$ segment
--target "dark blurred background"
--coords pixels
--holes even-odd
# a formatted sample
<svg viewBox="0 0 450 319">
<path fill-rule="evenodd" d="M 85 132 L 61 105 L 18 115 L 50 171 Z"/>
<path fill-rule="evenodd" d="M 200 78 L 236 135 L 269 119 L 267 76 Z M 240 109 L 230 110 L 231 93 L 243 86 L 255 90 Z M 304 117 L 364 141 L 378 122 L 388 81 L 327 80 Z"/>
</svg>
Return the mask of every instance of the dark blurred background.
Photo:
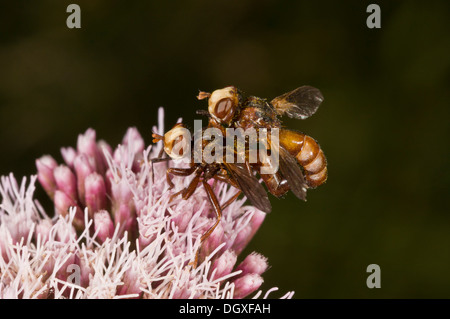
<svg viewBox="0 0 450 319">
<path fill-rule="evenodd" d="M 77 136 L 91 126 L 99 137 L 117 146 L 129 126 L 137 126 L 147 143 L 151 143 L 151 128 L 157 121 L 157 107 L 165 106 L 167 128 L 182 116 L 187 124 L 196 119 L 195 111 L 206 106 L 195 98 L 199 90 L 210 91 L 232 84 L 253 95 L 271 98 L 305 84 L 320 88 L 326 100 L 314 116 L 304 121 L 286 120 L 284 125 L 303 131 L 319 141 L 329 161 L 329 179 L 326 185 L 309 192 L 307 204 L 290 195 L 281 201 L 271 197 L 274 208 L 246 252 L 256 250 L 268 257 L 271 267 L 265 275 L 264 291 L 277 285 L 281 290 L 272 297 L 293 289 L 297 298 L 450 298 L 450 189 L 449 154 L 450 120 L 450 4 L 445 1 L 377 1 L 381 8 L 381 29 L 366 28 L 368 1 L 141 1 L 49 1 L 3 1 L 0 17 L 0 176 L 13 172 L 17 177 L 35 174 L 35 159 L 49 153 L 61 162 L 60 147 L 76 144 Z M 72 2 L 81 6 L 81 29 L 68 29 L 66 7 Z M 368 289 L 366 267 L 373 263 L 381 266 L 381 289 Z M 39 200 L 45 203 L 45 195 L 39 189 Z"/>
</svg>

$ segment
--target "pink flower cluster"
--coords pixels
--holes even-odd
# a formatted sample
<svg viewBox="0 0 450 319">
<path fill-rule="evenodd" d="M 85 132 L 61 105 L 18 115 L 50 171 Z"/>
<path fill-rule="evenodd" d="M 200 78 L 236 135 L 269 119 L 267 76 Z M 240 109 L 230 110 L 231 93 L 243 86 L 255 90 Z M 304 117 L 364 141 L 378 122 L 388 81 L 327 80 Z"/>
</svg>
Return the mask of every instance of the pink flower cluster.
<svg viewBox="0 0 450 319">
<path fill-rule="evenodd" d="M 238 257 L 263 222 L 265 214 L 253 207 L 244 205 L 245 198 L 236 201 L 224 210 L 222 221 L 209 238 L 203 243 L 197 267 L 190 265 L 200 244 L 200 237 L 214 222 L 214 215 L 202 186 L 187 201 L 180 198 L 171 199 L 171 195 L 189 184 L 190 178 L 173 177 L 175 188 L 170 190 L 166 178 L 167 165 L 179 167 L 184 164 L 175 162 L 152 163 L 150 159 L 156 157 L 162 145 L 145 147 L 144 140 L 135 128 L 129 128 L 122 142 L 114 150 L 105 141 L 97 141 L 96 132 L 90 128 L 78 137 L 76 148 L 69 147 L 61 149 L 64 165 L 47 154 L 36 161 L 37 173 L 28 184 L 25 178 L 19 186 L 12 174 L 0 180 L 0 298 L 165 298 L 243 298 L 257 291 L 263 282 L 261 275 L 268 269 L 267 258 L 253 252 L 238 263 Z M 33 197 L 36 178 L 53 201 L 54 213 L 48 214 Z M 214 190 L 222 205 L 238 191 L 222 183 L 214 183 Z M 160 108 L 159 126 L 152 129 L 162 134 L 163 112 Z M 282 297 L 291 298 L 293 293 L 289 292 Z M 260 290 L 254 297 L 262 295 Z"/>
</svg>

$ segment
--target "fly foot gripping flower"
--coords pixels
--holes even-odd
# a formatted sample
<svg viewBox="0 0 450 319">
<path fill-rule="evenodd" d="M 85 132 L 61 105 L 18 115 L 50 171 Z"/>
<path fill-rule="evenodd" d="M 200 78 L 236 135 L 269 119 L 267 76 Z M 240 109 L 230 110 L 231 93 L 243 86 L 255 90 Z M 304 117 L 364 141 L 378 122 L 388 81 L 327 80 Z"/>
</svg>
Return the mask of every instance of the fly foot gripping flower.
<svg viewBox="0 0 450 319">
<path fill-rule="evenodd" d="M 89 129 L 78 137 L 76 148 L 61 148 L 63 163 L 58 163 L 51 155 L 45 155 L 36 161 L 37 175 L 18 183 L 12 174 L 0 180 L 0 298 L 143 298 L 244 298 L 258 290 L 263 282 L 262 275 L 268 267 L 266 258 L 254 252 L 238 263 L 239 256 L 263 222 L 265 214 L 254 207 L 245 205 L 245 199 L 233 201 L 224 211 L 220 224 L 202 246 L 197 267 L 190 266 L 200 245 L 201 235 L 215 223 L 214 213 L 201 185 L 188 200 L 171 197 L 189 184 L 189 178 L 177 177 L 172 178 L 173 188 L 168 184 L 165 172 L 168 166 L 182 167 L 183 163 L 175 161 L 156 163 L 149 162 L 159 154 L 162 145 L 146 147 L 143 139 L 135 128 L 129 128 L 120 144 L 114 149 L 103 141 L 98 141 L 94 130 Z M 53 211 L 46 211 L 33 197 L 37 179 L 53 202 Z M 212 189 L 222 205 L 235 195 L 238 190 L 218 181 Z M 159 126 L 153 129 L 162 134 L 163 112 L 161 108 L 159 115 Z M 293 297 L 291 291 L 282 297 Z M 255 297 L 262 295 L 260 290 Z"/>
</svg>

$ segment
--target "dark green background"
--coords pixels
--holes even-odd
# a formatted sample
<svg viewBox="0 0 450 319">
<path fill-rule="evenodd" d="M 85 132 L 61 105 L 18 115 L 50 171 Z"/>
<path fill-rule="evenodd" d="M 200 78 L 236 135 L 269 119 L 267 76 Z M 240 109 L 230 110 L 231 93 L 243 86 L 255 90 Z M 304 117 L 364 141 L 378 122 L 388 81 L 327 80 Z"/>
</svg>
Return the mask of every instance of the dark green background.
<svg viewBox="0 0 450 319">
<path fill-rule="evenodd" d="M 147 143 L 151 143 L 151 128 L 156 122 L 157 107 L 165 106 L 166 125 L 170 126 L 181 116 L 186 123 L 194 123 L 195 111 L 206 106 L 195 98 L 199 89 L 209 91 L 233 84 L 250 94 L 270 98 L 305 84 L 319 87 L 326 99 L 315 116 L 303 121 L 285 120 L 286 126 L 303 131 L 320 142 L 329 161 L 329 179 L 326 185 L 308 193 L 308 203 L 301 202 L 291 195 L 281 201 L 272 197 L 273 209 L 248 249 L 260 252 L 269 258 L 271 267 L 265 275 L 264 290 L 277 285 L 282 293 L 294 289 L 296 298 L 450 298 L 450 214 L 449 195 L 450 35 L 450 6 L 448 1 L 381 1 L 382 29 L 368 29 L 366 23 L 368 2 L 361 1 L 105 1 L 76 0 L 82 11 L 82 29 L 67 29 L 66 24 L 68 1 L 10 1 L 1 5 L 0 20 L 0 175 L 12 172 L 18 177 L 35 173 L 35 159 L 43 154 L 51 154 L 61 161 L 59 147 L 75 145 L 78 134 L 91 127 L 96 129 L 98 136 L 116 146 L 129 126 L 137 126 Z M 367 289 L 366 284 L 366 267 L 373 263 L 381 266 L 381 289 Z M 41 202 L 49 204 L 40 189 L 38 195 Z"/>
</svg>

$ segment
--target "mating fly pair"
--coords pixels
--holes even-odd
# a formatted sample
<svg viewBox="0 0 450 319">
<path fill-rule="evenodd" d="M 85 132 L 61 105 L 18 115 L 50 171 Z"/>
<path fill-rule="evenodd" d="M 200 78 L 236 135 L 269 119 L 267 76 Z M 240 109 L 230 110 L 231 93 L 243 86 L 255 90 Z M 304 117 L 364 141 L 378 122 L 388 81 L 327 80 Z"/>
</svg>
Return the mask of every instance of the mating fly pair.
<svg viewBox="0 0 450 319">
<path fill-rule="evenodd" d="M 265 99 L 253 96 L 245 97 L 237 88 L 230 86 L 210 93 L 200 92 L 198 100 L 208 99 L 208 110 L 197 111 L 198 114 L 205 115 L 209 118 L 208 126 L 202 129 L 216 128 L 225 133 L 226 128 L 243 129 L 254 129 L 259 134 L 263 130 L 269 131 L 278 128 L 279 136 L 277 145 L 272 145 L 273 141 L 266 139 L 267 150 L 278 151 L 279 169 L 275 173 L 265 174 L 263 168 L 273 164 L 261 157 L 255 162 L 250 162 L 247 149 L 244 163 L 228 162 L 224 153 L 220 161 L 207 163 L 206 161 L 196 162 L 192 153 L 189 168 L 168 168 L 166 174 L 169 186 L 174 187 L 169 175 L 182 176 L 195 175 L 189 185 L 172 196 L 181 195 L 183 199 L 188 199 L 195 191 L 201 182 L 217 217 L 216 222 L 201 236 L 201 242 L 207 239 L 221 220 L 222 211 L 243 193 L 253 206 L 266 213 L 271 212 L 271 205 L 266 190 L 259 181 L 260 177 L 270 193 L 279 198 L 286 194 L 290 189 L 299 199 L 306 200 L 306 192 L 308 188 L 314 188 L 324 183 L 327 178 L 327 165 L 325 156 L 317 142 L 312 138 L 300 132 L 282 127 L 279 117 L 284 115 L 298 119 L 304 119 L 314 114 L 323 100 L 323 96 L 318 89 L 308 86 L 303 86 L 269 101 Z M 163 141 L 165 153 L 171 158 L 185 157 L 181 150 L 191 149 L 186 144 L 194 145 L 194 140 L 186 140 L 184 133 L 184 126 L 179 123 L 162 136 L 157 134 L 153 134 L 154 142 Z M 221 207 L 212 188 L 208 182 L 211 178 L 235 186 L 240 191 Z M 211 142 L 207 140 L 201 140 L 202 151 Z M 193 264 L 197 264 L 198 250 Z"/>
</svg>

